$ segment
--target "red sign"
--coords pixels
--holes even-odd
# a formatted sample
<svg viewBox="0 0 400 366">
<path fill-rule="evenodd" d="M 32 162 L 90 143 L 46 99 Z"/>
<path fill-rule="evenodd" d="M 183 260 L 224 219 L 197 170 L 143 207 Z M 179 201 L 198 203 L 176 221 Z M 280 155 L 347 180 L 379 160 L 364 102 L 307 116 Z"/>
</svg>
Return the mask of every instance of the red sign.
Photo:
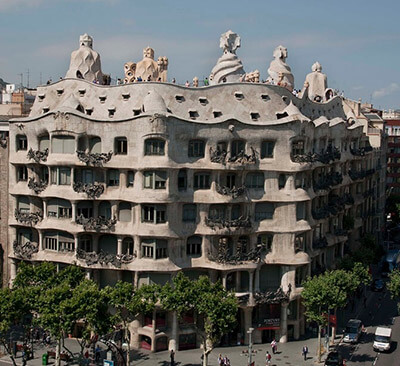
<svg viewBox="0 0 400 366">
<path fill-rule="evenodd" d="M 329 325 L 332 327 L 336 327 L 337 325 L 337 317 L 334 315 L 329 315 Z M 328 319 L 328 315 L 326 314 L 324 314 L 324 317 Z"/>
</svg>

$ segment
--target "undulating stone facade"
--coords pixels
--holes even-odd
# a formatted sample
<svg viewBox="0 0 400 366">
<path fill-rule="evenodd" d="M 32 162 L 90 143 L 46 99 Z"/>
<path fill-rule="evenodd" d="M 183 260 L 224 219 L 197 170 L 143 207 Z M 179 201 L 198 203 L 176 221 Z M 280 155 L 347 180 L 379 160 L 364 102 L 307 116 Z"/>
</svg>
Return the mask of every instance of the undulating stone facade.
<svg viewBox="0 0 400 366">
<path fill-rule="evenodd" d="M 229 82 L 202 88 L 189 88 L 167 83 L 147 82 L 105 87 L 83 79 L 66 79 L 38 89 L 37 97 L 29 117 L 15 120 L 10 124 L 9 239 L 14 248 L 9 254 L 11 280 L 20 261 L 53 261 L 61 267 L 74 263 L 86 269 L 88 276 L 104 286 L 123 279 L 139 286 L 144 283 L 166 283 L 180 270 L 193 279 L 204 273 L 235 292 L 240 302 L 237 328 L 223 339 L 224 344 L 247 343 L 248 327 L 254 327 L 253 339 L 256 343 L 269 341 L 275 337 L 282 342 L 298 337 L 305 332 L 304 310 L 299 299 L 305 277 L 335 266 L 338 260 L 367 232 L 374 232 L 379 224 L 374 198 L 378 195 L 379 150 L 371 146 L 362 123 L 344 112 L 342 97 L 333 97 L 325 103 L 312 102 L 308 97 L 306 88 L 299 99 L 284 87 L 259 83 Z M 132 346 L 159 350 L 168 348 L 185 349 L 198 346 L 192 313 L 180 321 L 159 309 L 150 316 L 144 316 L 132 323 Z"/>
</svg>

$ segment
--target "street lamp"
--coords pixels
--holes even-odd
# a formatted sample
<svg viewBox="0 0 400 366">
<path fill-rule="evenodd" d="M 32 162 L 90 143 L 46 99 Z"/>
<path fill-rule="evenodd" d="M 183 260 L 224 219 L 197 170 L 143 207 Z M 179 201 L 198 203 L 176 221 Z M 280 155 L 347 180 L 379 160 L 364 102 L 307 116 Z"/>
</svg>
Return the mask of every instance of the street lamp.
<svg viewBox="0 0 400 366">
<path fill-rule="evenodd" d="M 248 366 L 251 366 L 252 362 L 252 333 L 254 330 L 254 328 L 250 327 L 248 331 L 247 330 L 247 334 L 249 334 L 249 341 L 248 358 Z"/>
</svg>

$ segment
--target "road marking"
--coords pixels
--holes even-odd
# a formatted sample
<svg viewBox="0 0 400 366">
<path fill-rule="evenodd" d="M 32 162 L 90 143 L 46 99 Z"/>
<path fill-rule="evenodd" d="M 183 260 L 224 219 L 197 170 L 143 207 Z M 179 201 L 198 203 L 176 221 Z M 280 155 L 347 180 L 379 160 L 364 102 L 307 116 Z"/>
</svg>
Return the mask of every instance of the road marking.
<svg viewBox="0 0 400 366">
<path fill-rule="evenodd" d="M 379 352 L 378 352 L 374 360 L 373 365 L 374 366 L 375 366 L 379 356 Z"/>
<path fill-rule="evenodd" d="M 350 362 L 354 354 L 357 350 L 358 349 L 358 345 L 357 345 L 353 348 L 355 349 L 352 349 L 350 358 L 349 359 Z"/>
</svg>

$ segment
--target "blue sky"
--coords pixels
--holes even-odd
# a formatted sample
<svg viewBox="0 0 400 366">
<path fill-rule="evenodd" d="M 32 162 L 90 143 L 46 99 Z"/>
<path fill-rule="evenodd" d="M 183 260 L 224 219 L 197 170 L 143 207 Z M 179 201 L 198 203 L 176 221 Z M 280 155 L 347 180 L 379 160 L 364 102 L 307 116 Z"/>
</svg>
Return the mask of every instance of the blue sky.
<svg viewBox="0 0 400 366">
<path fill-rule="evenodd" d="M 110 73 L 113 78 L 123 77 L 123 66 L 126 61 L 139 61 L 142 57 L 142 49 L 148 45 L 154 48 L 156 57 L 166 55 L 169 59 L 169 78 L 175 77 L 181 84 L 195 76 L 201 78 L 208 75 L 220 55 L 219 40 L 221 34 L 230 29 L 241 36 L 241 47 L 237 52 L 247 72 L 257 69 L 261 72 L 261 78 L 265 79 L 274 48 L 280 44 L 287 46 L 289 53 L 287 63 L 291 66 L 295 79 L 295 87 L 300 89 L 314 61 L 319 61 L 328 77 L 329 86 L 344 91 L 346 96 L 372 103 L 383 109 L 400 108 L 400 28 L 398 18 L 400 11 L 400 0 L 346 0 L 327 1 L 303 0 L 270 1 L 204 0 L 200 1 L 184 0 L 0 0 L 0 77 L 10 83 L 20 83 L 20 73 L 24 73 L 24 84 L 27 84 L 27 70 L 30 70 L 30 85 L 35 86 L 40 82 L 40 72 L 44 83 L 50 76 L 54 81 L 65 74 L 69 65 L 70 53 L 78 47 L 79 35 L 86 32 L 94 37 L 94 49 L 100 53 L 103 72 Z"/>
</svg>

